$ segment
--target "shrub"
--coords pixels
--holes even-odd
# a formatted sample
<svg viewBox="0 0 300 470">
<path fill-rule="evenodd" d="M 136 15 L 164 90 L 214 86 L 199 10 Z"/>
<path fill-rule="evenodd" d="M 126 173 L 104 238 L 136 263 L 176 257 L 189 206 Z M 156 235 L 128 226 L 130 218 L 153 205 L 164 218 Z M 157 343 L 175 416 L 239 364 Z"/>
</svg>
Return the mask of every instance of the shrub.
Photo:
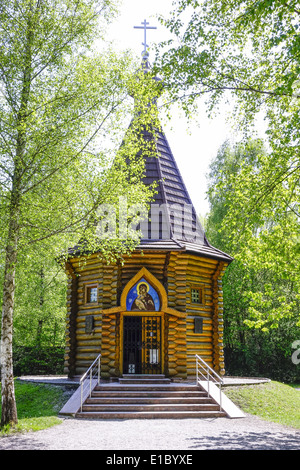
<svg viewBox="0 0 300 470">
<path fill-rule="evenodd" d="M 16 346 L 13 348 L 14 368 L 14 376 L 27 375 L 57 375 L 63 373 L 64 363 L 64 348 L 60 347 L 20 346 Z"/>
</svg>

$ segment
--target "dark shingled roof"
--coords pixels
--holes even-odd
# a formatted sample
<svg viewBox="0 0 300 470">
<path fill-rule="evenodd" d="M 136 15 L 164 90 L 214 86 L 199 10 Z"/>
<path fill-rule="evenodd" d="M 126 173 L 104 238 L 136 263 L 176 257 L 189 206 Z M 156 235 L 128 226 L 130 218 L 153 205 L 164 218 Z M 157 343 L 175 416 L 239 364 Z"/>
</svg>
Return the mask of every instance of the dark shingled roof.
<svg viewBox="0 0 300 470">
<path fill-rule="evenodd" d="M 231 262 L 233 258 L 227 254 L 215 248 L 209 244 L 195 210 L 166 137 L 162 130 L 156 133 L 156 137 L 157 157 L 146 158 L 145 167 L 145 175 L 143 179 L 144 183 L 149 185 L 156 181 L 158 185 L 154 203 L 149 211 L 148 220 L 141 224 L 141 228 L 143 235 L 140 243 L 137 249 L 148 250 L 177 250 L 190 252 L 200 256 Z M 147 133 L 144 138 L 149 138 Z"/>
</svg>

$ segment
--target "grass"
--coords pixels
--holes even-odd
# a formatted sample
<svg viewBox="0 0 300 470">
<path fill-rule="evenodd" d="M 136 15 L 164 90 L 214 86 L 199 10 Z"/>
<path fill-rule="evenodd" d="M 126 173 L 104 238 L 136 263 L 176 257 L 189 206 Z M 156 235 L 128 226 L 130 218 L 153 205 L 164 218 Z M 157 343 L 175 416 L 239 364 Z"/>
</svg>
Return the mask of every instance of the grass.
<svg viewBox="0 0 300 470">
<path fill-rule="evenodd" d="M 300 429 L 300 390 L 296 390 L 300 385 L 289 385 L 273 381 L 263 384 L 248 386 L 242 386 L 228 387 L 224 388 L 225 394 L 238 406 L 245 412 L 259 417 L 265 420 Z"/>
<path fill-rule="evenodd" d="M 0 430 L 0 436 L 18 432 L 35 431 L 45 429 L 61 423 L 61 419 L 57 417 L 58 413 L 66 401 L 66 397 L 63 388 L 51 385 L 38 384 L 21 382 L 15 379 L 15 392 L 18 416 L 18 423 L 15 427 L 6 426 Z"/>
</svg>

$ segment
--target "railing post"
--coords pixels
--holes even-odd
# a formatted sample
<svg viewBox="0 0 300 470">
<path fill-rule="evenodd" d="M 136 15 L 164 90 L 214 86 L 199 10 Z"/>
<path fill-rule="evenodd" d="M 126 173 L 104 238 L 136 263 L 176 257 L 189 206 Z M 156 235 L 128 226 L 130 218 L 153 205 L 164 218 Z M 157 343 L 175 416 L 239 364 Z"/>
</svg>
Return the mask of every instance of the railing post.
<svg viewBox="0 0 300 470">
<path fill-rule="evenodd" d="M 99 355 L 98 364 L 98 386 L 100 383 L 100 372 L 101 366 L 100 357 Z"/>
<path fill-rule="evenodd" d="M 222 389 L 223 379 L 204 361 L 201 357 L 196 354 L 195 356 L 196 358 L 196 377 L 197 381 L 200 374 L 203 378 L 203 379 L 207 381 L 207 392 L 209 397 L 210 395 L 210 377 L 213 384 L 215 382 L 219 385 L 220 399 L 220 411 L 222 408 Z"/>
<path fill-rule="evenodd" d="M 98 363 L 98 385 L 100 382 L 100 364 L 101 354 L 99 354 L 92 364 L 88 369 L 83 375 L 80 380 L 81 394 L 80 392 L 81 398 L 81 410 L 82 412 L 83 400 L 83 388 L 87 383 L 87 388 L 88 386 L 87 380 L 88 381 L 89 379 L 89 387 L 90 391 L 89 393 L 91 398 L 92 392 L 92 386 L 93 372 L 95 375 L 95 379 L 96 377 L 96 368 Z M 85 389 L 86 391 L 86 386 Z"/>
<path fill-rule="evenodd" d="M 209 370 L 207 367 L 207 376 L 208 390 L 208 396 L 209 394 L 210 385 L 209 378 Z"/>
</svg>

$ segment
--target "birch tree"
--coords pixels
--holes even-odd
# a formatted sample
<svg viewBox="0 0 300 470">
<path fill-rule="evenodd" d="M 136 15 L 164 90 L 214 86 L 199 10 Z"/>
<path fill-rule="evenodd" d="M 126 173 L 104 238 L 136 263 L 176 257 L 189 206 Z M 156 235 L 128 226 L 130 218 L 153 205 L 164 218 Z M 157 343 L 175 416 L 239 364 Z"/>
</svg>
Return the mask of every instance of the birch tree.
<svg viewBox="0 0 300 470">
<path fill-rule="evenodd" d="M 137 200 L 146 204 L 152 193 L 140 182 L 143 171 L 142 151 L 135 157 L 142 144 L 137 131 L 141 121 L 145 126 L 152 118 L 152 113 L 139 112 L 140 120 L 136 119 L 131 133 L 127 134 L 113 164 L 112 159 L 120 140 L 132 101 L 127 101 L 128 89 L 137 86 L 141 80 L 132 81 L 133 64 L 129 54 L 118 56 L 108 49 L 99 54 L 95 52 L 95 38 L 103 45 L 106 23 L 114 16 L 115 6 L 112 0 L 14 0 L 0 4 L 0 141 L 0 212 L 1 237 L 4 268 L 1 337 L 2 425 L 18 423 L 14 391 L 12 347 L 14 300 L 16 285 L 16 267 L 28 249 L 44 250 L 56 257 L 79 241 L 86 251 L 100 248 L 95 235 L 98 207 L 104 203 L 117 203 L 118 197 L 123 195 L 129 205 Z M 121 241 L 107 239 L 101 246 L 103 256 L 111 256 L 117 249 L 120 254 L 133 248 L 134 244 L 131 240 Z"/>
</svg>

